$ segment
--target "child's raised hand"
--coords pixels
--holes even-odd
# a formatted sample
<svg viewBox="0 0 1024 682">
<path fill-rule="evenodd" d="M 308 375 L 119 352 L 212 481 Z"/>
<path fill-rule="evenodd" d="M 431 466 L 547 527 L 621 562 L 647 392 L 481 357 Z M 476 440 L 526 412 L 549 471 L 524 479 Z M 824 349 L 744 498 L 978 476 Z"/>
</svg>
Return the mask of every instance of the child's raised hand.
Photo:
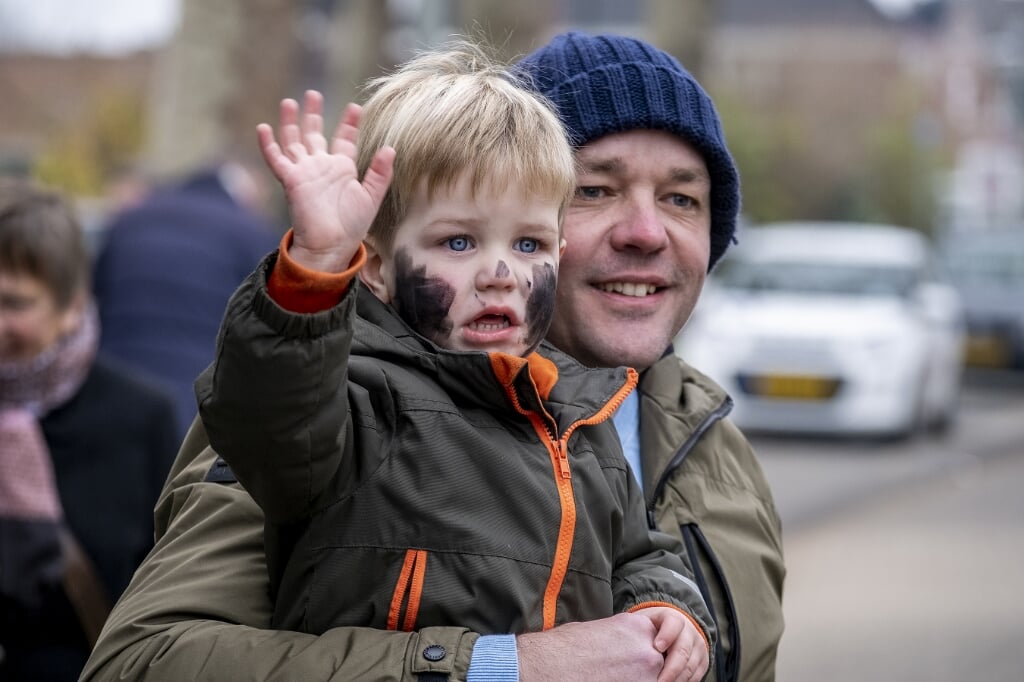
<svg viewBox="0 0 1024 682">
<path fill-rule="evenodd" d="M 289 98 L 281 101 L 277 140 L 270 124 L 260 124 L 257 129 L 262 154 L 267 164 L 284 189 L 291 215 L 294 238 L 288 254 L 302 265 L 319 271 L 338 272 L 346 269 L 373 221 L 391 180 L 395 152 L 389 146 L 379 149 L 360 183 L 356 167 L 356 148 L 361 108 L 354 103 L 347 106 L 330 142 L 323 136 L 323 97 L 318 91 L 309 90 L 304 95 L 304 111 L 300 114 L 298 102 Z"/>
<path fill-rule="evenodd" d="M 667 607 L 647 607 L 635 612 L 650 619 L 656 628 L 654 647 L 665 655 L 665 661 L 657 682 L 699 682 L 707 673 L 710 663 L 708 647 L 702 634 L 690 619 L 678 610 Z"/>
</svg>

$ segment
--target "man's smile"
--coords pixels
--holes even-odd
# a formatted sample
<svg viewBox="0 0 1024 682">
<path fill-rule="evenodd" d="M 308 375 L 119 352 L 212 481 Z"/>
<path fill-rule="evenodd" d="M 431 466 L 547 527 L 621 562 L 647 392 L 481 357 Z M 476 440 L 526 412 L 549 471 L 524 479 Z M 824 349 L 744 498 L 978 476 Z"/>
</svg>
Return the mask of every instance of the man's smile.
<svg viewBox="0 0 1024 682">
<path fill-rule="evenodd" d="M 633 297 L 644 297 L 656 293 L 658 287 L 653 284 L 626 282 L 610 282 L 597 284 L 596 287 L 607 292 L 620 294 Z"/>
</svg>

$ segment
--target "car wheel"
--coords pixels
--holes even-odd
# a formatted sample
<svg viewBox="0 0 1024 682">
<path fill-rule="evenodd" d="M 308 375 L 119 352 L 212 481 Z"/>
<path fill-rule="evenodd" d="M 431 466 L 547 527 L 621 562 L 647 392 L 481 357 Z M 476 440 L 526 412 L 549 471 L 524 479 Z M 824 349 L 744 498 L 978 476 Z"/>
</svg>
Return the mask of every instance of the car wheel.
<svg viewBox="0 0 1024 682">
<path fill-rule="evenodd" d="M 925 426 L 928 433 L 934 435 L 944 435 L 948 433 L 954 425 L 958 411 L 959 405 L 958 394 L 954 392 L 954 395 L 933 415 L 929 417 Z"/>
</svg>

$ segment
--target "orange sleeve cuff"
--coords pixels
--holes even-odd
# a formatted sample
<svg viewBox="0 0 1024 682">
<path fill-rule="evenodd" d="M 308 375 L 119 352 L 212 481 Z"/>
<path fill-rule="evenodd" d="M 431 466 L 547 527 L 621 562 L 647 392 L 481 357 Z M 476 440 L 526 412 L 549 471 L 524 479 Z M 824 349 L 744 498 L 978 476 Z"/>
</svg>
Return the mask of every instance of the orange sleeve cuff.
<svg viewBox="0 0 1024 682">
<path fill-rule="evenodd" d="M 673 609 L 684 615 L 695 627 L 701 635 L 710 656 L 711 654 L 711 647 L 703 628 L 697 619 L 686 610 L 672 603 L 656 601 L 650 601 L 635 605 L 626 611 L 630 613 L 634 613 L 644 608 L 655 607 L 665 607 Z"/>
<path fill-rule="evenodd" d="M 314 313 L 329 309 L 337 305 L 348 289 L 349 285 L 366 260 L 366 248 L 361 244 L 353 257 L 348 269 L 339 273 L 326 273 L 306 268 L 292 259 L 287 252 L 293 241 L 293 232 L 290 228 L 282 238 L 277 259 L 267 283 L 269 296 L 284 309 L 296 313 Z"/>
</svg>

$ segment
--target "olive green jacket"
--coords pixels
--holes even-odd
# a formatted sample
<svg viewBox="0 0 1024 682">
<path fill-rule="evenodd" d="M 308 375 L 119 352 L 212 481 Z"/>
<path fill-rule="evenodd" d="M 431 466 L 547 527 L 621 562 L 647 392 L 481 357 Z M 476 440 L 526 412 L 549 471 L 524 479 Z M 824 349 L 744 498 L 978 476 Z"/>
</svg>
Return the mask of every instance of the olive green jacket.
<svg viewBox="0 0 1024 682">
<path fill-rule="evenodd" d="M 420 672 L 437 671 L 455 682 L 465 680 L 477 634 L 460 627 L 439 627 L 408 633 L 349 627 L 332 629 L 321 635 L 268 630 L 273 608 L 263 546 L 263 516 L 255 502 L 230 475 L 222 476 L 201 424 L 197 420 L 183 445 L 156 509 L 156 545 L 117 604 L 83 673 L 82 680 L 348 680 L 417 682 Z M 708 379 L 668 356 L 640 377 L 641 421 L 645 487 L 649 503 L 659 485 L 661 471 L 681 450 L 683 467 L 673 468 L 654 507 L 660 529 L 676 534 L 695 520 L 722 567 L 742 629 L 741 664 L 743 682 L 773 681 L 776 652 L 783 626 L 781 604 L 784 573 L 779 520 L 764 476 L 746 440 L 723 416 L 728 407 L 726 394 Z M 422 655 L 432 644 L 442 646 L 447 654 L 437 662 Z M 730 637 L 728 618 L 719 613 L 719 642 Z M 722 610 L 722 586 L 712 589 L 712 606 Z M 714 573 L 711 560 L 700 560 L 703 574 Z M 682 492 L 687 502 L 672 506 Z"/>
<path fill-rule="evenodd" d="M 265 276 L 275 258 L 271 257 L 241 285 L 227 306 L 214 363 L 195 383 L 200 415 L 211 443 L 264 511 L 268 569 L 277 598 L 275 628 L 320 633 L 345 624 L 414 631 L 425 626 L 458 625 L 486 634 L 537 632 L 567 622 L 594 620 L 649 606 L 674 606 L 689 614 L 711 644 L 714 638 L 706 608 L 674 537 L 648 530 L 642 493 L 625 460 L 610 416 L 637 384 L 633 370 L 587 368 L 546 343 L 528 359 L 508 354 L 443 350 L 412 331 L 396 313 L 355 280 L 335 307 L 313 314 L 288 313 L 269 297 Z"/>
<path fill-rule="evenodd" d="M 733 403 L 715 382 L 669 354 L 642 374 L 638 391 L 640 398 L 641 457 L 645 498 L 659 530 L 682 538 L 692 565 L 699 566 L 698 581 L 717 622 L 718 645 L 712 673 L 706 679 L 721 682 L 768 682 L 773 681 L 777 649 L 783 630 L 782 593 L 785 574 L 780 520 L 767 481 L 750 445 L 737 428 L 726 417 Z"/>
</svg>

